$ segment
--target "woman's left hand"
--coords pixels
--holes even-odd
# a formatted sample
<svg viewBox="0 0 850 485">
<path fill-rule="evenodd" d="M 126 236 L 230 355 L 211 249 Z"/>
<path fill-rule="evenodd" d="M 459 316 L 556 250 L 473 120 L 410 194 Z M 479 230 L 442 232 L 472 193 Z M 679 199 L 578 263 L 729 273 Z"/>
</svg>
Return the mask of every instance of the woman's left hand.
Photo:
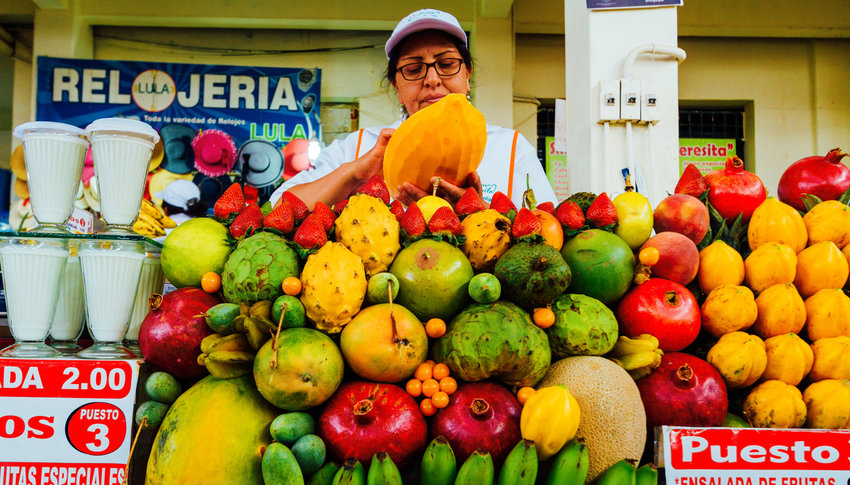
<svg viewBox="0 0 850 485">
<path fill-rule="evenodd" d="M 445 199 L 453 205 L 455 204 L 469 187 L 474 188 L 480 195 L 482 192 L 482 186 L 480 178 L 477 172 L 471 172 L 466 178 L 462 185 L 456 185 L 438 177 L 433 177 L 431 180 L 432 184 L 437 184 L 437 195 Z M 432 194 L 411 183 L 404 183 L 399 189 L 399 200 L 406 205 L 407 205 L 423 197 Z"/>
</svg>

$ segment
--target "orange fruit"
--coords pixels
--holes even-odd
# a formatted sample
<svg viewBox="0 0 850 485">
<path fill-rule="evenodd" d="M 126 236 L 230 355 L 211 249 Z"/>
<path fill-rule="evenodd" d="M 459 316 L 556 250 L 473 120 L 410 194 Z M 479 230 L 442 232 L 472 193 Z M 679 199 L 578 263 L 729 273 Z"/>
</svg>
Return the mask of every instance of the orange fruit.
<svg viewBox="0 0 850 485">
<path fill-rule="evenodd" d="M 535 308 L 533 315 L 533 320 L 536 325 L 541 328 L 549 328 L 554 324 L 555 320 L 555 315 L 553 311 L 549 308 Z"/>
<path fill-rule="evenodd" d="M 221 287 L 221 278 L 219 274 L 214 272 L 208 272 L 203 274 L 201 280 L 201 286 L 204 291 L 208 293 L 216 293 Z"/>
<path fill-rule="evenodd" d="M 419 397 L 422 393 L 422 382 L 417 379 L 410 379 L 406 385 L 406 389 L 407 393 L 413 397 Z"/>
<path fill-rule="evenodd" d="M 555 216 L 547 212 L 537 209 L 531 211 L 537 218 L 541 225 L 541 234 L 544 238 L 544 242 L 558 250 L 560 250 L 564 242 L 564 235 L 562 226 Z"/>
<path fill-rule="evenodd" d="M 436 412 L 436 408 L 430 398 L 424 398 L 420 403 L 420 409 L 421 413 L 425 416 L 433 416 Z"/>
<path fill-rule="evenodd" d="M 449 397 L 447 393 L 441 391 L 437 391 L 431 398 L 433 405 L 438 409 L 442 409 L 448 406 L 449 402 Z"/>
<path fill-rule="evenodd" d="M 532 395 L 536 393 L 536 389 L 532 387 L 521 387 L 517 392 L 516 396 L 518 401 L 523 406 L 525 403 Z"/>
<path fill-rule="evenodd" d="M 289 276 L 283 280 L 282 284 L 282 288 L 283 292 L 287 295 L 296 296 L 300 294 L 302 289 L 302 284 L 299 278 L 294 276 Z"/>
<path fill-rule="evenodd" d="M 446 377 L 448 377 L 450 373 L 450 369 L 447 365 L 442 363 L 439 363 L 434 365 L 432 369 L 432 377 L 436 380 L 441 380 Z"/>
<path fill-rule="evenodd" d="M 428 379 L 422 382 L 422 395 L 429 398 L 434 396 L 439 390 L 439 382 L 434 379 Z"/>
<path fill-rule="evenodd" d="M 425 330 L 427 335 L 432 338 L 439 338 L 445 334 L 446 330 L 446 323 L 442 319 L 436 318 L 432 318 L 426 322 L 425 326 Z"/>
<path fill-rule="evenodd" d="M 458 386 L 457 382 L 454 378 L 450 377 L 445 377 L 439 381 L 439 385 L 440 391 L 444 392 L 450 395 L 456 391 Z"/>
<path fill-rule="evenodd" d="M 414 377 L 419 380 L 423 382 L 429 379 L 432 379 L 432 371 L 434 364 L 427 361 L 418 366 L 414 373 Z"/>
</svg>

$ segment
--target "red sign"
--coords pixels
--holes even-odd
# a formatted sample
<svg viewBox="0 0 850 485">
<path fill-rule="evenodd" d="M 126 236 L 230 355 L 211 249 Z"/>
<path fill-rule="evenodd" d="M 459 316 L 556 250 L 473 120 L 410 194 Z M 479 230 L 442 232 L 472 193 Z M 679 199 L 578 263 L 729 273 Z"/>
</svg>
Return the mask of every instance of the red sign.
<svg viewBox="0 0 850 485">
<path fill-rule="evenodd" d="M 78 360 L 35 360 L 1 359 L 0 364 L 0 396 L 17 397 L 104 399 L 119 399 L 127 396 L 134 387 L 131 381 L 132 369 L 128 361 Z"/>
</svg>

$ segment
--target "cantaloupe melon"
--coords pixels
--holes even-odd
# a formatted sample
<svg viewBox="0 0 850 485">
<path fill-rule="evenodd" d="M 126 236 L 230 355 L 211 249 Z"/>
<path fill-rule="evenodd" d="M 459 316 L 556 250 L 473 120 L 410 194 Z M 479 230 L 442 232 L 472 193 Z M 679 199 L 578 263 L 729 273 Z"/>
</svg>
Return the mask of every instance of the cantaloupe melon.
<svg viewBox="0 0 850 485">
<path fill-rule="evenodd" d="M 584 439 L 588 447 L 590 459 L 588 477 L 588 482 L 592 482 L 611 465 L 624 458 L 640 460 L 646 443 L 646 415 L 638 389 L 630 375 L 620 367 L 606 358 L 595 356 L 573 356 L 554 362 L 538 386 L 542 387 L 563 384 L 569 389 L 579 404 L 581 415 L 576 437 Z"/>
</svg>

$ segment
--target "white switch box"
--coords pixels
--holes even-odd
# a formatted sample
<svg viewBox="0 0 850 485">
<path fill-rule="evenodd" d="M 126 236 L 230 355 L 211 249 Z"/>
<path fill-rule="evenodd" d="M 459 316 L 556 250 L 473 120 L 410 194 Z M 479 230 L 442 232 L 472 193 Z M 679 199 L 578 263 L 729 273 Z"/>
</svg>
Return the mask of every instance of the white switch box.
<svg viewBox="0 0 850 485">
<path fill-rule="evenodd" d="M 658 92 L 652 84 L 645 84 L 643 87 L 641 114 L 641 122 L 646 123 L 654 123 L 659 121 Z"/>
<path fill-rule="evenodd" d="M 639 80 L 633 79 L 620 79 L 620 121 L 639 121 L 641 118 L 640 108 L 641 110 L 641 84 Z"/>
<path fill-rule="evenodd" d="M 601 81 L 599 92 L 599 122 L 615 122 L 619 120 L 620 116 L 620 83 L 615 79 L 610 81 Z"/>
</svg>

